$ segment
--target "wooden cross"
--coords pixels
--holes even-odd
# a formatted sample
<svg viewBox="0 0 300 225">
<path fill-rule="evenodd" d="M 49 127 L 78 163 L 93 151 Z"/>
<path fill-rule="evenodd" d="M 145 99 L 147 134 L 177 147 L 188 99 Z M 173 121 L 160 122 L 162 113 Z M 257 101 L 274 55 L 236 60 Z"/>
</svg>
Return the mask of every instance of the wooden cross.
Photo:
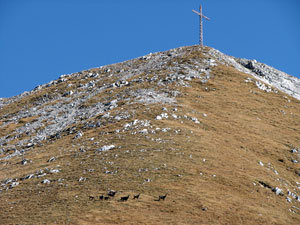
<svg viewBox="0 0 300 225">
<path fill-rule="evenodd" d="M 203 46 L 203 25 L 202 18 L 204 18 L 208 20 L 210 20 L 210 19 L 202 14 L 202 5 L 200 5 L 199 11 L 201 12 L 198 12 L 194 10 L 191 10 L 198 15 L 199 15 L 200 26 L 200 30 L 199 33 L 200 31 L 199 44 L 202 48 Z"/>
</svg>

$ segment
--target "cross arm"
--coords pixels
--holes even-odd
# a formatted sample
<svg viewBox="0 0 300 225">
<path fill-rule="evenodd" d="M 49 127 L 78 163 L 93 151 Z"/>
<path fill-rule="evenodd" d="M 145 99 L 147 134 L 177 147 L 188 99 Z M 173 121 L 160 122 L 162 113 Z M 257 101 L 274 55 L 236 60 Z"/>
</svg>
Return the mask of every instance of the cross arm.
<svg viewBox="0 0 300 225">
<path fill-rule="evenodd" d="M 192 10 L 192 11 L 200 16 L 201 16 L 201 14 L 193 9 Z"/>
<path fill-rule="evenodd" d="M 211 19 L 205 16 L 203 14 L 202 17 L 208 20 L 209 20 Z"/>
<path fill-rule="evenodd" d="M 211 20 L 209 18 L 198 12 L 194 10 L 192 10 L 193 12 L 202 17 L 208 20 Z"/>
</svg>

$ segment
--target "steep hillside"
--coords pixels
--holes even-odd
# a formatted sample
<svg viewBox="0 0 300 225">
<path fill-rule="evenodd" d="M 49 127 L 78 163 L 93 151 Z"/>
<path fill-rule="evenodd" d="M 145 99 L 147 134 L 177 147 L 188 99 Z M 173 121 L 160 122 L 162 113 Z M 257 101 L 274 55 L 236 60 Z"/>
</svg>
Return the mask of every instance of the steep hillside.
<svg viewBox="0 0 300 225">
<path fill-rule="evenodd" d="M 0 100 L 0 224 L 300 224 L 300 219 L 300 80 L 253 60 L 239 59 L 225 55 L 214 49 L 190 46 L 152 54 L 120 63 L 62 76 L 58 79 L 15 97 Z M 167 194 L 165 199 L 158 198 Z M 140 193 L 139 198 L 133 198 Z"/>
</svg>

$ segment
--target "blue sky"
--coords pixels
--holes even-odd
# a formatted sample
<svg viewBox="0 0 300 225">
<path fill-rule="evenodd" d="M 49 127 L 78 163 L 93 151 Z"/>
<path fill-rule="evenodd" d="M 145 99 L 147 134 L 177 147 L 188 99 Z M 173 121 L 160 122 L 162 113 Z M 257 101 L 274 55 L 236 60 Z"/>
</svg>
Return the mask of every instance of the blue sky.
<svg viewBox="0 0 300 225">
<path fill-rule="evenodd" d="M 210 46 L 230 55 L 257 60 L 272 66 L 289 74 L 300 78 L 300 0 L 294 0 L 183 0 L 68 0 L 0 0 L 0 97 L 9 97 L 32 89 L 38 85 L 56 79 L 62 74 L 66 74 L 127 60 L 153 52 L 162 51 L 177 47 L 198 44 L 198 17 L 190 10 L 197 9 L 202 3 L 204 14 L 212 20 L 204 22 L 204 45 Z"/>
</svg>

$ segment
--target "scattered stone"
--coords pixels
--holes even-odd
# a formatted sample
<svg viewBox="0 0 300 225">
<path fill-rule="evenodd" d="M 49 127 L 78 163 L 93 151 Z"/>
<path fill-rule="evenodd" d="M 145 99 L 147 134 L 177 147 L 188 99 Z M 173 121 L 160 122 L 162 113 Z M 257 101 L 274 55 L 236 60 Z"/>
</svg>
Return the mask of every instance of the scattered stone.
<svg viewBox="0 0 300 225">
<path fill-rule="evenodd" d="M 50 184 L 50 180 L 49 179 L 45 179 L 40 183 L 46 184 Z"/>
<path fill-rule="evenodd" d="M 81 182 L 87 181 L 86 180 L 86 178 L 82 177 L 80 177 L 78 181 Z"/>
<path fill-rule="evenodd" d="M 64 179 L 63 178 L 59 178 L 57 181 L 60 183 L 64 181 Z"/>
<path fill-rule="evenodd" d="M 36 176 L 39 178 L 47 175 L 47 173 L 42 173 Z"/>
<path fill-rule="evenodd" d="M 146 129 L 141 130 L 139 132 L 140 134 L 144 134 L 144 135 L 148 134 L 148 130 Z"/>
<path fill-rule="evenodd" d="M 171 130 L 171 128 L 164 128 L 163 127 L 162 132 L 167 132 Z"/>
<path fill-rule="evenodd" d="M 27 159 L 23 159 L 21 162 L 22 165 L 25 165 L 31 161 Z"/>
<path fill-rule="evenodd" d="M 57 173 L 61 171 L 58 169 L 52 169 L 48 172 L 53 173 Z"/>
<path fill-rule="evenodd" d="M 83 132 L 79 131 L 74 138 L 75 139 L 81 138 L 83 136 Z"/>
<path fill-rule="evenodd" d="M 71 90 L 69 91 L 64 93 L 63 96 L 64 97 L 73 95 L 74 92 Z"/>
<path fill-rule="evenodd" d="M 299 196 L 296 194 L 288 190 L 288 195 L 297 200 L 300 201 L 300 196 Z"/>
<path fill-rule="evenodd" d="M 299 151 L 297 149 L 293 148 L 292 150 L 291 148 L 291 153 L 297 153 Z"/>
<path fill-rule="evenodd" d="M 13 188 L 19 185 L 19 182 L 12 182 L 10 186 L 10 188 Z"/>
<path fill-rule="evenodd" d="M 156 120 L 162 120 L 162 118 L 159 114 L 157 117 L 156 115 Z"/>
<path fill-rule="evenodd" d="M 36 175 L 32 174 L 30 174 L 24 177 L 26 178 L 23 179 L 30 179 L 34 177 Z"/>
<path fill-rule="evenodd" d="M 79 150 L 81 152 L 86 152 L 86 149 L 85 151 L 84 147 L 80 147 Z"/>
<path fill-rule="evenodd" d="M 272 191 L 275 192 L 276 195 L 280 195 L 283 196 L 284 195 L 282 190 L 280 188 L 276 187 L 275 188 L 274 187 Z"/>
<path fill-rule="evenodd" d="M 50 158 L 47 162 L 52 162 L 56 160 L 56 158 L 54 156 Z"/>
<path fill-rule="evenodd" d="M 34 146 L 34 143 L 28 143 L 26 146 L 26 148 L 30 148 Z"/>
<path fill-rule="evenodd" d="M 245 80 L 246 83 L 251 83 L 253 79 L 249 77 L 246 79 Z"/>
<path fill-rule="evenodd" d="M 263 83 L 259 81 L 256 81 L 255 83 L 258 88 L 266 92 L 271 92 L 272 90 L 273 89 L 269 86 L 267 86 Z"/>
<path fill-rule="evenodd" d="M 167 119 L 168 118 L 168 114 L 167 113 L 163 113 L 161 114 L 157 116 L 156 115 L 156 120 L 161 120 L 165 118 Z"/>
<path fill-rule="evenodd" d="M 104 145 L 104 146 L 96 150 L 96 151 L 100 152 L 104 152 L 112 149 L 115 148 L 115 145 Z"/>
<path fill-rule="evenodd" d="M 196 117 L 194 117 L 193 116 L 192 121 L 198 124 L 200 123 Z"/>
</svg>

